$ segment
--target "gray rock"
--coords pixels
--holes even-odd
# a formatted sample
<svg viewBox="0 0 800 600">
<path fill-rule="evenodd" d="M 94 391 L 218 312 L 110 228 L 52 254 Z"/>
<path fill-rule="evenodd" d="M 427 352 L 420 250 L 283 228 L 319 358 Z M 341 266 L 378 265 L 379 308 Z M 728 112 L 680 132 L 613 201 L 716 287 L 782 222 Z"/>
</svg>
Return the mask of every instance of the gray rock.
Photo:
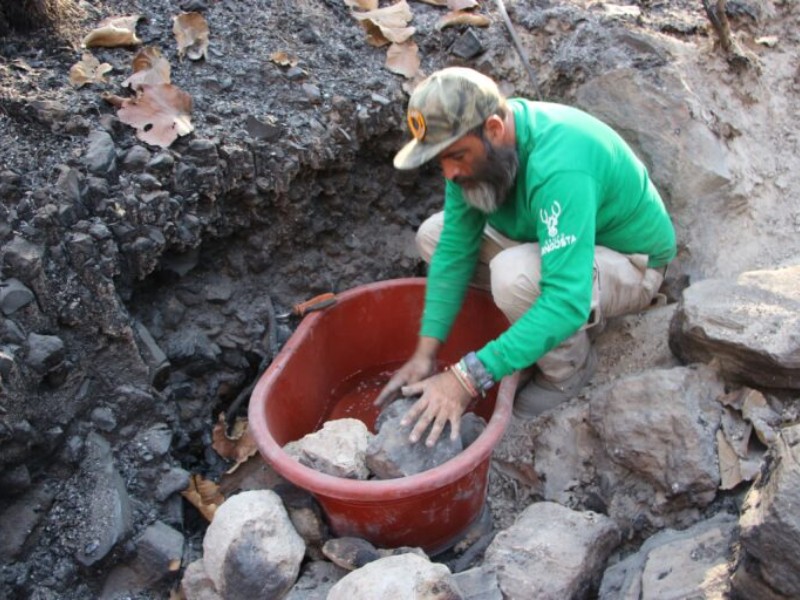
<svg viewBox="0 0 800 600">
<path fill-rule="evenodd" d="M 76 169 L 63 165 L 60 168 L 60 173 L 56 185 L 61 191 L 66 199 L 74 203 L 80 202 L 82 198 L 81 181 L 81 173 Z"/>
<path fill-rule="evenodd" d="M 420 547 L 377 548 L 365 539 L 353 537 L 343 537 L 327 540 L 322 548 L 323 554 L 336 565 L 349 571 L 356 570 L 373 561 L 390 556 L 413 553 L 427 560 L 429 558 Z"/>
<path fill-rule="evenodd" d="M 44 335 L 30 333 L 27 339 L 28 348 L 26 357 L 26 361 L 29 366 L 39 373 L 44 374 L 58 366 L 65 359 L 65 350 L 64 343 L 58 336 Z"/>
<path fill-rule="evenodd" d="M 450 424 L 445 425 L 439 440 L 432 448 L 421 442 L 411 444 L 408 439 L 412 426 L 400 426 L 402 417 L 415 400 L 411 399 L 402 399 L 391 403 L 391 415 L 377 420 L 381 423 L 377 434 L 370 441 L 366 451 L 366 463 L 371 473 L 380 479 L 388 479 L 408 476 L 431 469 L 458 455 L 463 449 L 462 439 L 450 440 Z"/>
<path fill-rule="evenodd" d="M 25 543 L 35 531 L 42 518 L 47 514 L 55 496 L 55 491 L 47 485 L 39 485 L 29 490 L 0 514 L 0 556 L 0 561 L 7 564 L 18 556 L 22 550 Z"/>
<path fill-rule="evenodd" d="M 651 81 L 646 74 L 631 68 L 617 68 L 600 76 L 591 78 L 576 91 L 577 105 L 598 117 L 616 129 L 627 133 L 626 139 L 632 140 L 637 151 L 645 160 L 653 178 L 673 201 L 672 210 L 678 212 L 682 207 L 674 204 L 727 188 L 731 183 L 732 175 L 725 159 L 724 142 L 716 137 L 704 123 L 693 118 L 692 111 L 687 110 L 687 98 L 676 91 L 681 90 L 680 74 L 670 69 L 659 69 L 658 82 Z M 651 59 L 659 54 L 659 50 L 651 47 L 647 52 Z M 643 48 L 648 42 L 643 38 L 638 45 Z M 680 132 L 680 137 L 675 135 L 676 130 Z"/>
<path fill-rule="evenodd" d="M 18 345 L 24 342 L 26 338 L 26 336 L 22 330 L 16 322 L 10 319 L 0 319 L 0 341 L 6 342 Z"/>
<path fill-rule="evenodd" d="M 336 538 L 326 541 L 321 550 L 326 557 L 337 566 L 350 571 L 360 568 L 369 563 L 381 558 L 376 547 L 366 540 L 361 538 L 347 537 L 342 538 Z"/>
<path fill-rule="evenodd" d="M 154 492 L 154 496 L 158 501 L 163 502 L 173 494 L 188 489 L 190 481 L 190 473 L 184 469 L 177 467 L 170 467 L 158 480 Z"/>
<path fill-rule="evenodd" d="M 503 600 L 503 596 L 496 573 L 493 568 L 485 566 L 480 566 L 461 572 L 454 574 L 455 582 L 462 591 L 464 600 Z"/>
<path fill-rule="evenodd" d="M 325 422 L 321 430 L 308 434 L 301 439 L 285 445 L 284 450 L 299 462 L 315 470 L 334 476 L 355 479 L 368 479 L 369 473 L 365 460 L 366 450 L 372 435 L 363 422 L 357 419 L 347 418 Z"/>
<path fill-rule="evenodd" d="M 107 132 L 101 131 L 92 131 L 88 137 L 89 146 L 84 157 L 84 163 L 90 173 L 97 175 L 107 175 L 114 171 L 116 164 L 116 152 L 114 142 L 112 138 Z"/>
<path fill-rule="evenodd" d="M 129 497 L 123 481 L 115 467 L 110 445 L 106 440 L 96 433 L 90 433 L 86 440 L 86 455 L 81 466 L 81 472 L 87 479 L 84 485 L 84 509 L 87 516 L 77 531 L 78 548 L 76 559 L 85 566 L 91 566 L 105 557 L 118 542 L 126 537 L 132 525 L 132 514 Z"/>
<path fill-rule="evenodd" d="M 92 421 L 101 431 L 110 432 L 116 428 L 117 422 L 114 412 L 110 407 L 98 406 L 92 410 L 90 417 Z"/>
<path fill-rule="evenodd" d="M 164 151 L 156 154 L 147 164 L 147 168 L 150 170 L 163 172 L 168 171 L 174 166 L 175 161 L 170 152 Z"/>
<path fill-rule="evenodd" d="M 131 171 L 138 171 L 143 169 L 151 159 L 151 152 L 141 145 L 133 145 L 125 154 L 122 163 L 125 169 Z"/>
<path fill-rule="evenodd" d="M 474 30 L 469 27 L 452 45 L 449 50 L 451 54 L 466 60 L 472 59 L 485 51 L 484 47 Z"/>
<path fill-rule="evenodd" d="M 654 485 L 666 497 L 687 499 L 692 504 L 703 506 L 714 500 L 720 481 L 715 432 L 720 427 L 722 407 L 717 400 L 724 395 L 724 386 L 716 372 L 705 366 L 653 370 L 620 379 L 594 395 L 590 404 L 590 419 L 610 460 Z"/>
<path fill-rule="evenodd" d="M 709 279 L 695 283 L 685 289 L 670 328 L 670 347 L 685 362 L 708 362 L 714 357 L 726 379 L 760 387 L 800 389 L 800 365 L 796 359 L 800 350 L 800 338 L 796 335 L 800 327 L 800 265 L 778 269 L 746 272 L 735 279 Z"/>
<path fill-rule="evenodd" d="M 7 317 L 34 300 L 34 296 L 33 292 L 17 279 L 13 278 L 0 282 L 0 309 Z"/>
<path fill-rule="evenodd" d="M 43 248 L 36 244 L 30 242 L 20 235 L 15 235 L 13 239 L 3 247 L 3 257 L 4 263 L 10 267 L 12 273 L 24 281 L 32 281 L 40 274 L 42 266 Z"/>
<path fill-rule="evenodd" d="M 212 303 L 224 303 L 231 299 L 234 289 L 233 283 L 229 278 L 220 276 L 214 279 L 206 288 L 206 300 Z"/>
<path fill-rule="evenodd" d="M 551 502 L 533 503 L 519 515 L 511 527 L 498 533 L 485 553 L 484 564 L 495 569 L 504 598 L 534 598 L 538 600 L 589 599 L 591 591 L 599 582 L 608 557 L 620 542 L 620 533 L 615 523 L 606 516 L 591 512 L 578 512 Z"/>
<path fill-rule="evenodd" d="M 750 571 L 758 573 L 761 579 L 775 592 L 789 598 L 800 597 L 800 512 L 797 508 L 800 495 L 800 443 L 800 425 L 794 425 L 781 430 L 776 442 L 770 450 L 769 471 L 758 479 L 745 498 L 739 523 L 741 528 L 741 540 L 746 556 L 755 567 L 751 566 Z"/>
<path fill-rule="evenodd" d="M 174 365 L 185 367 L 188 372 L 202 373 L 211 365 L 217 362 L 221 349 L 214 343 L 210 339 L 206 333 L 198 329 L 189 328 L 178 331 L 170 338 L 165 348 L 165 352 L 169 359 Z"/>
<path fill-rule="evenodd" d="M 187 600 L 224 600 L 217 592 L 213 582 L 205 571 L 203 560 L 199 559 L 191 563 L 187 566 L 181 581 L 181 590 Z"/>
<path fill-rule="evenodd" d="M 453 576 L 445 565 L 431 562 L 415 554 L 408 553 L 400 555 L 382 558 L 348 574 L 336 583 L 330 590 L 326 600 L 421 600 L 462 600 L 464 597 Z"/>
<path fill-rule="evenodd" d="M 340 579 L 346 575 L 349 571 L 327 561 L 311 561 L 302 568 L 300 576 L 298 580 L 283 600 L 327 600 L 329 591 Z"/>
<path fill-rule="evenodd" d="M 258 490 L 239 493 L 226 500 L 217 510 L 203 540 L 204 566 L 218 593 L 227 600 L 249 600 L 253 598 L 280 597 L 288 591 L 296 581 L 305 551 L 304 542 L 294 529 L 279 496 L 270 490 Z"/>
<path fill-rule="evenodd" d="M 666 529 L 647 539 L 638 552 L 609 568 L 604 574 L 599 593 L 599 600 L 623 600 L 643 598 L 675 599 L 690 598 L 707 599 L 726 598 L 730 596 L 730 567 L 732 563 L 737 524 L 734 516 L 721 513 L 681 531 Z"/>
<path fill-rule="evenodd" d="M 162 389 L 169 375 L 170 367 L 169 360 L 164 352 L 155 340 L 148 329 L 140 321 L 135 320 L 133 324 L 133 329 L 136 335 L 137 340 L 140 344 L 140 354 L 147 365 L 150 376 L 150 382 L 158 389 Z"/>
<path fill-rule="evenodd" d="M 165 423 L 160 423 L 139 434 L 136 438 L 136 442 L 141 445 L 149 452 L 158 457 L 161 457 L 167 454 L 172 443 L 172 432 Z"/>
<path fill-rule="evenodd" d="M 130 563 L 118 566 L 110 572 L 104 584 L 100 600 L 112 600 L 124 597 L 129 597 L 146 591 L 158 582 L 179 571 L 184 549 L 184 539 L 181 533 L 161 521 L 157 521 L 148 527 L 135 542 L 136 555 Z"/>
</svg>

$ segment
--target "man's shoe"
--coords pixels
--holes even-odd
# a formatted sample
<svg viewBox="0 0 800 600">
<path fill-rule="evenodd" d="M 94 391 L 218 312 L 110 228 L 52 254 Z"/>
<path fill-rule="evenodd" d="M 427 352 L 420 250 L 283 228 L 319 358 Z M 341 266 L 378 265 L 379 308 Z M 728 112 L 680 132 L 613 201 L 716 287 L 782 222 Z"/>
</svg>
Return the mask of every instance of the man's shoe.
<svg viewBox="0 0 800 600">
<path fill-rule="evenodd" d="M 528 383 L 519 390 L 516 396 L 513 409 L 514 416 L 521 419 L 532 419 L 578 395 L 581 389 L 589 382 L 596 368 L 596 353 L 594 347 L 592 347 L 583 366 L 575 371 L 570 377 L 559 383 L 550 382 L 540 372 Z"/>
</svg>

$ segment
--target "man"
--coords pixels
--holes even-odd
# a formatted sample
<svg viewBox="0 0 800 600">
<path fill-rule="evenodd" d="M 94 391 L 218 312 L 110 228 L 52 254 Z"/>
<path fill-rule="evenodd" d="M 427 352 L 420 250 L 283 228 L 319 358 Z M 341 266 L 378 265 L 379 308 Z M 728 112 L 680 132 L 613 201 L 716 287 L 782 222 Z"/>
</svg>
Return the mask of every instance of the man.
<svg viewBox="0 0 800 600">
<path fill-rule="evenodd" d="M 569 106 L 503 97 L 494 81 L 471 69 L 452 67 L 434 73 L 418 86 L 409 100 L 408 122 L 413 138 L 393 159 L 397 169 L 412 169 L 436 158 L 446 179 L 444 211 L 425 221 L 416 236 L 422 257 L 430 263 L 419 341 L 413 356 L 392 376 L 375 401 L 379 406 L 400 396 L 421 396 L 404 417 L 404 425 L 414 423 L 409 439 L 415 443 L 430 426 L 426 444 L 434 445 L 448 421 L 454 440 L 459 434 L 460 418 L 469 403 L 507 375 L 534 366 L 531 379 L 516 395 L 513 414 L 529 419 L 575 396 L 592 376 L 596 362 L 588 331 L 607 318 L 644 309 L 656 300 L 666 265 L 676 254 L 674 229 L 662 201 L 642 163 L 619 135 L 594 117 Z M 446 338 L 470 283 L 488 289 L 512 325 L 501 335 L 445 370 L 435 375 L 437 351 Z"/>
</svg>

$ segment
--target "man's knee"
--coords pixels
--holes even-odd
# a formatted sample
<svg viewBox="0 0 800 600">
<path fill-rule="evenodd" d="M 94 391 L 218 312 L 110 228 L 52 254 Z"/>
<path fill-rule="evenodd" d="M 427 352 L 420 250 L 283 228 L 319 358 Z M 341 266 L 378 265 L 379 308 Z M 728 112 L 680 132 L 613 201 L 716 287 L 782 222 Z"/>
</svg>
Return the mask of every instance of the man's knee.
<svg viewBox="0 0 800 600">
<path fill-rule="evenodd" d="M 442 211 L 431 216 L 422 223 L 417 231 L 415 240 L 418 252 L 425 262 L 429 263 L 440 238 L 444 223 L 444 215 Z"/>
<path fill-rule="evenodd" d="M 533 304 L 540 294 L 539 282 L 540 276 L 540 262 L 532 245 L 528 244 L 506 249 L 496 255 L 490 263 L 491 277 L 491 289 L 495 304 L 513 321 L 517 319 Z"/>
</svg>

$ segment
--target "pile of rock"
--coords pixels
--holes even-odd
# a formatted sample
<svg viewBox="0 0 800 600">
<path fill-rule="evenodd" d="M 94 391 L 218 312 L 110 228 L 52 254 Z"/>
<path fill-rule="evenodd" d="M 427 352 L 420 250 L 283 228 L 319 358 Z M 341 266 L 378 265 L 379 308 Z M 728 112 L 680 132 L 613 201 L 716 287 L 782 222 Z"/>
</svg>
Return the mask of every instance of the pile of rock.
<svg viewBox="0 0 800 600">
<path fill-rule="evenodd" d="M 395 401 L 382 410 L 375 423 L 377 434 L 372 434 L 361 420 L 350 418 L 338 419 L 326 422 L 321 429 L 285 446 L 284 450 L 302 464 L 326 474 L 353 479 L 366 480 L 371 478 L 388 479 L 408 476 L 428 470 L 444 463 L 459 454 L 475 440 L 486 427 L 486 421 L 470 411 L 462 416 L 459 437 L 451 439 L 449 422 L 445 427 L 438 443 L 432 447 L 419 443 L 413 444 L 408 441 L 411 425 L 401 426 L 402 417 L 417 399 L 407 398 Z"/>
</svg>

